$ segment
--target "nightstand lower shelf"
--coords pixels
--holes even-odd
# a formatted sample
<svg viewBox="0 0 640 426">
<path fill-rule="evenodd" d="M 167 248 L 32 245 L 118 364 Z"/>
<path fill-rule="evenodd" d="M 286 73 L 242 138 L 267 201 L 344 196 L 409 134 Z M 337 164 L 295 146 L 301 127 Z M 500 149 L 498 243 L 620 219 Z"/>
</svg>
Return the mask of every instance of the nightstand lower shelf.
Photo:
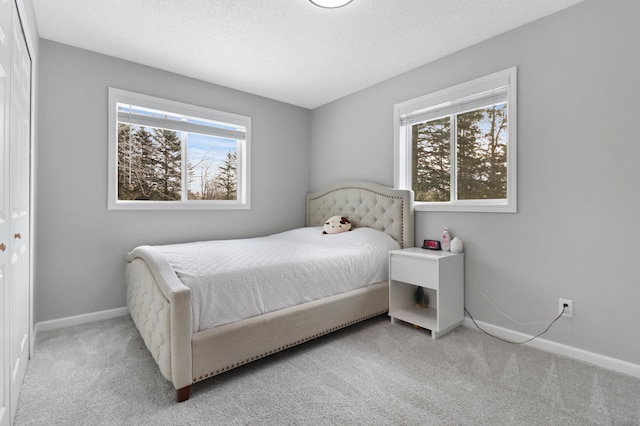
<svg viewBox="0 0 640 426">
<path fill-rule="evenodd" d="M 427 308 L 419 306 L 410 306 L 405 308 L 391 312 L 389 312 L 392 322 L 396 319 L 406 322 L 431 330 L 435 329 L 437 322 L 437 310 L 429 307 Z"/>
<path fill-rule="evenodd" d="M 452 324 L 448 327 L 436 331 L 437 323 L 437 309 L 418 307 L 410 307 L 408 308 L 392 312 L 389 312 L 392 324 L 396 324 L 396 319 L 425 329 L 430 330 L 432 338 L 434 339 L 446 333 L 460 325 L 462 321 Z"/>
</svg>

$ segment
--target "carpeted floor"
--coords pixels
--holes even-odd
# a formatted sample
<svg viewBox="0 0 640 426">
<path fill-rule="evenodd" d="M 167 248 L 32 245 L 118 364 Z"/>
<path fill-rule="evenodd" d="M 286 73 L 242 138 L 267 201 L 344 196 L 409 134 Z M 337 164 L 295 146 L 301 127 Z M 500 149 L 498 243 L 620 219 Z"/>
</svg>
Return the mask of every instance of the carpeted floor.
<svg viewBox="0 0 640 426">
<path fill-rule="evenodd" d="M 14 425 L 392 425 L 640 425 L 640 380 L 635 378 L 527 347 L 511 345 L 491 338 L 475 330 L 461 327 L 437 340 L 432 340 L 428 332 L 401 325 L 391 325 L 387 316 L 381 316 L 193 385 L 191 400 L 176 404 L 173 386 L 162 377 L 130 319 L 125 317 L 59 330 L 37 333 L 34 357 L 28 366 Z"/>
</svg>

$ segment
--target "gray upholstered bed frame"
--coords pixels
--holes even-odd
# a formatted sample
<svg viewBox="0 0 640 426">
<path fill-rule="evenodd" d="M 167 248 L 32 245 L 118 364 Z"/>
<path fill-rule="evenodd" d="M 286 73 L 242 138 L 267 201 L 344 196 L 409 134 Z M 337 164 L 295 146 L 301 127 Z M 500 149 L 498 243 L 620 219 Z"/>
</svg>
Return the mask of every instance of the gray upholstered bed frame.
<svg viewBox="0 0 640 426">
<path fill-rule="evenodd" d="M 258 359 L 388 311 L 388 281 L 382 282 L 345 293 L 229 324 L 194 333 L 192 327 L 190 291 L 167 265 L 149 265 L 140 258 L 130 255 L 127 260 L 127 302 L 132 319 L 165 378 L 172 382 L 177 391 L 177 401 L 183 401 L 189 398 L 192 384 Z M 321 226 L 327 218 L 336 215 L 347 216 L 355 227 L 370 227 L 388 233 L 404 247 L 414 246 L 413 221 L 413 195 L 411 191 L 393 189 L 369 182 L 349 181 L 307 195 L 307 226 Z"/>
</svg>

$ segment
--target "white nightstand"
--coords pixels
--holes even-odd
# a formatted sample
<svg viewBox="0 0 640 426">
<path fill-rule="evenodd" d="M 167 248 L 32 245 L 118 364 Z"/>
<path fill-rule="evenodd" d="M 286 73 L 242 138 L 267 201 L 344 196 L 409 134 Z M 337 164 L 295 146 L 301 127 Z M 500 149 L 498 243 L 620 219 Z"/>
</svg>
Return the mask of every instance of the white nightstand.
<svg viewBox="0 0 640 426">
<path fill-rule="evenodd" d="M 421 248 L 407 248 L 400 250 L 394 250 L 389 253 L 389 313 L 392 323 L 397 319 L 431 330 L 432 338 L 436 338 L 461 324 L 464 318 L 464 255 L 447 252 L 426 250 Z M 423 291 L 429 296 L 429 305 L 425 307 L 416 304 L 415 295 L 417 286 L 423 287 Z"/>
</svg>

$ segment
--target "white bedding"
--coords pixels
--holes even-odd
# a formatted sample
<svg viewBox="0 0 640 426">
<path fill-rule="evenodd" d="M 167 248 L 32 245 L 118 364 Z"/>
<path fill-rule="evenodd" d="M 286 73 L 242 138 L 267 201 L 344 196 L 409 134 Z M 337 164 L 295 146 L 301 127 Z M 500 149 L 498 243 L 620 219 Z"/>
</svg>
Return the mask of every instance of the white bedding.
<svg viewBox="0 0 640 426">
<path fill-rule="evenodd" d="M 400 248 L 399 244 L 387 234 L 368 228 L 356 228 L 349 232 L 338 234 L 322 234 L 322 227 L 307 227 L 259 238 L 231 240 L 222 240 L 159 246 L 154 246 L 165 258 L 185 285 L 191 289 L 192 301 L 193 328 L 195 332 L 358 288 L 388 279 L 388 251 Z"/>
</svg>

